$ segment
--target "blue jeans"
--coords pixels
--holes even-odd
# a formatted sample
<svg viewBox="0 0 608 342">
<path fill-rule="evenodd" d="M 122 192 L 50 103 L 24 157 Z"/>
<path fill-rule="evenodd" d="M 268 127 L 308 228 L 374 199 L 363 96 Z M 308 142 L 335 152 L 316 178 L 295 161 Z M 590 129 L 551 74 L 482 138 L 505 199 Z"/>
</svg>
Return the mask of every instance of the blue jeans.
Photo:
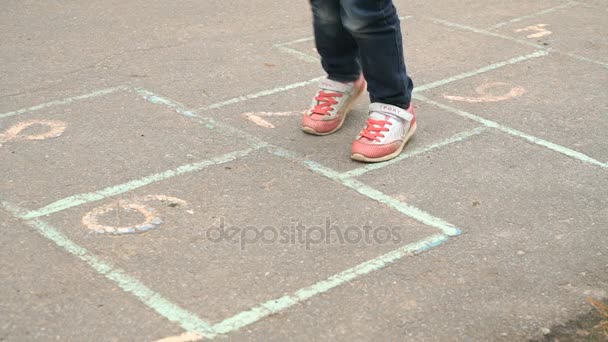
<svg viewBox="0 0 608 342">
<path fill-rule="evenodd" d="M 313 20 L 316 48 L 321 56 L 323 69 L 327 72 L 329 79 L 342 82 L 349 82 L 357 79 L 362 72 L 367 81 L 371 102 L 379 102 L 409 108 L 413 86 L 413 82 L 407 73 L 404 58 L 400 21 L 392 0 L 310 0 L 313 14 Z"/>
</svg>

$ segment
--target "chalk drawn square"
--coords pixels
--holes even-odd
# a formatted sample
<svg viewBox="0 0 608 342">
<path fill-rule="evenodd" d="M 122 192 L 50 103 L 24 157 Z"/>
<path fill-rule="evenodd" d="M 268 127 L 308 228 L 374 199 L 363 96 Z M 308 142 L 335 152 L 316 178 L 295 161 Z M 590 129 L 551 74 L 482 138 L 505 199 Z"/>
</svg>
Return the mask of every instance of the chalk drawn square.
<svg viewBox="0 0 608 342">
<path fill-rule="evenodd" d="M 301 121 L 303 113 L 317 90 L 317 84 L 249 101 L 246 107 L 247 112 L 243 112 L 243 106 L 228 106 L 204 114 L 212 117 L 217 120 L 230 124 L 273 144 L 299 153 L 309 159 L 320 163 L 340 172 L 344 172 L 359 168 L 366 164 L 350 160 L 351 146 L 352 142 L 364 125 L 366 121 L 369 102 L 365 99 L 360 100 L 348 116 L 342 128 L 335 133 L 325 136 L 315 136 L 304 133 L 301 129 Z M 418 116 L 418 128 L 416 134 L 406 147 L 405 151 L 412 151 L 436 143 L 462 132 L 472 130 L 480 125 L 454 115 L 447 115 L 441 110 L 422 103 L 415 103 Z"/>
<path fill-rule="evenodd" d="M 544 45 L 549 48 L 554 48 L 561 52 L 574 54 L 597 62 L 608 68 L 608 37 L 601 33 L 601 28 L 605 27 L 606 15 L 605 4 L 603 9 L 578 4 L 568 7 L 564 6 L 556 10 L 537 17 L 530 18 L 500 27 L 498 31 L 502 34 L 523 40 Z M 564 20 L 567 16 L 568 20 Z"/>
<path fill-rule="evenodd" d="M 424 92 L 423 95 L 431 99 L 482 117 L 580 153 L 603 163 L 608 162 L 608 139 L 606 139 L 608 105 L 605 100 L 605 89 L 598 85 L 606 83 L 606 70 L 601 66 L 591 63 L 578 61 L 568 56 L 553 54 L 547 56 L 528 60 L 515 65 L 508 66 Z M 445 111 L 445 116 L 456 115 Z M 568 100 L 564 101 L 564 94 L 568 94 Z"/>
<path fill-rule="evenodd" d="M 148 185 L 113 198 L 86 204 L 50 215 L 47 220 L 79 245 L 108 260 L 176 304 L 214 323 L 264 302 L 296 291 L 356 265 L 440 232 L 435 228 L 424 225 L 390 208 L 341 185 L 309 171 L 301 165 L 260 150 L 230 163 L 213 166 L 201 172 L 179 176 Z M 145 233 L 118 235 L 99 234 L 87 228 L 82 219 L 95 208 L 114 204 L 119 200 L 134 201 L 152 195 L 178 199 L 140 202 L 156 211 L 163 223 Z M 331 243 L 312 241 L 308 248 L 296 235 L 284 241 L 271 240 L 272 233 L 266 229 L 267 242 L 238 243 L 239 239 L 217 241 L 217 230 L 224 219 L 224 229 L 253 227 L 259 231 L 267 227 L 293 227 L 300 221 L 308 230 L 317 227 L 326 228 L 327 221 L 343 234 L 350 228 L 350 238 L 341 243 L 337 234 L 332 232 Z M 144 220 L 144 216 L 120 210 L 97 215 L 97 221 L 105 224 L 126 226 Z M 364 235 L 365 223 L 372 227 L 368 242 L 363 234 L 359 240 L 351 227 L 357 227 Z M 388 235 L 381 227 L 396 229 Z M 377 229 L 378 239 L 372 236 Z M 395 238 L 385 242 L 386 236 Z"/>
<path fill-rule="evenodd" d="M 0 119 L 0 173 L 3 179 L 0 183 L 0 192 L 5 199 L 31 210 L 69 196 L 94 191 L 167 170 L 245 148 L 245 144 L 214 132 L 179 115 L 171 108 L 150 103 L 134 92 L 125 88 L 108 94 L 50 105 L 37 110 L 20 112 Z"/>
<path fill-rule="evenodd" d="M 604 169 L 581 162 L 550 150 L 495 130 L 490 130 L 472 139 L 436 150 L 424 156 L 415 157 L 383 169 L 371 172 L 358 179 L 374 187 L 383 186 L 387 193 L 417 207 L 424 208 L 430 212 L 440 212 L 442 218 L 455 225 L 466 228 L 466 240 L 489 253 L 522 250 L 532 254 L 558 255 L 566 262 L 576 262 L 576 256 L 582 252 L 577 244 L 581 241 L 596 241 L 598 246 L 605 246 L 608 242 L 608 236 L 605 232 L 608 216 L 608 178 Z M 542 277 L 544 273 L 557 274 L 561 272 L 560 263 L 553 263 L 549 269 L 534 273 Z M 587 251 L 593 255 L 597 252 L 598 248 Z M 401 177 L 406 171 L 409 177 Z M 514 260 L 517 265 L 522 261 Z M 583 266 L 575 265 L 577 269 Z"/>
</svg>

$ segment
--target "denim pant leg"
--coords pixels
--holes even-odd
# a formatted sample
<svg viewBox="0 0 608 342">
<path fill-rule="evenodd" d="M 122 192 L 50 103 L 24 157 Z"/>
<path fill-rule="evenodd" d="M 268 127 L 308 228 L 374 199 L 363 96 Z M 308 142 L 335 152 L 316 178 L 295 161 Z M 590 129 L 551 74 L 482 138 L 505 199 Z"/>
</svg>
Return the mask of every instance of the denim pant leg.
<svg viewBox="0 0 608 342">
<path fill-rule="evenodd" d="M 372 102 L 380 102 L 407 108 L 410 104 L 413 87 L 413 82 L 407 73 L 405 64 L 400 23 L 396 9 L 393 4 L 392 0 L 340 0 L 342 24 L 355 40 L 359 50 L 360 60 L 364 75 L 368 83 L 368 88 Z"/>
<path fill-rule="evenodd" d="M 310 0 L 313 14 L 313 23 L 316 47 L 321 57 L 323 68 L 327 74 L 329 79 L 341 82 L 348 82 L 356 80 L 361 75 L 361 69 L 358 59 L 358 48 L 356 43 L 352 36 L 344 27 L 342 23 L 340 0 Z"/>
</svg>

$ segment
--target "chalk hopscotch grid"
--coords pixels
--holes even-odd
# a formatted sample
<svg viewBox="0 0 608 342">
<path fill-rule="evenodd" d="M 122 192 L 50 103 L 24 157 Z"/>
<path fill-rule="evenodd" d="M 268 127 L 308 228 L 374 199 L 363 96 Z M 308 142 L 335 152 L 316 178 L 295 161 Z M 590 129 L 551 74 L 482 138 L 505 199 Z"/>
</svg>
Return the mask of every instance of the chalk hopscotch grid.
<svg viewBox="0 0 608 342">
<path fill-rule="evenodd" d="M 180 322 L 181 327 L 191 327 L 185 330 L 195 332 L 204 337 L 212 337 L 215 333 L 214 331 L 228 332 L 228 327 L 232 327 L 236 329 L 254 322 L 275 312 L 278 307 L 284 309 L 288 307 L 283 307 L 285 304 L 280 305 L 274 309 L 268 309 L 268 303 L 261 306 L 237 315 L 215 325 L 212 331 L 201 328 L 201 326 L 191 322 Z M 174 102 L 152 94 L 153 93 L 138 89 L 136 92 L 152 103 L 163 104 L 173 108 L 177 112 L 186 116 L 197 116 L 188 111 L 180 109 L 181 107 Z M 334 172 L 324 167 L 317 165 L 311 161 L 302 161 L 314 170 L 327 176 L 329 174 L 331 178 L 342 181 L 348 180 L 349 177 Z M 276 155 L 292 158 L 289 151 L 279 149 L 275 149 L 273 153 Z M 429 245 L 433 245 L 437 242 L 442 243 L 447 236 L 441 235 L 441 238 L 437 237 L 435 242 L 435 240 L 429 242 Z M 161 313 L 161 315 L 168 318 L 169 320 L 174 321 L 168 313 Z M 31 215 L 26 214 L 21 216 L 21 218 L 32 219 Z M 471 134 L 481 132 L 480 128 L 470 131 Z M 38 227 L 44 224 L 39 221 L 29 221 L 29 223 L 36 222 Z M 459 234 L 459 230 L 454 230 L 451 235 L 455 235 Z M 197 325 L 200 328 L 195 329 L 190 328 Z M 377 269 L 372 267 L 369 272 Z M 301 298 L 297 294 L 294 298 Z M 462 139 L 455 138 L 454 140 L 458 141 Z M 386 265 L 381 263 L 383 266 L 379 267 L 381 268 Z M 374 189 L 367 189 L 369 190 L 374 191 Z M 291 300 L 287 300 L 287 302 L 291 302 Z M 218 123 L 211 123 L 212 125 Z"/>
<path fill-rule="evenodd" d="M 410 253 L 414 250 L 421 252 L 442 244 L 447 240 L 449 235 L 438 234 L 382 256 L 343 272 L 311 286 L 300 290 L 293 294 L 263 303 L 249 310 L 244 311 L 213 326 L 214 333 L 225 334 L 237 330 L 254 323 L 270 315 L 275 314 L 311 297 L 327 291 L 343 282 L 352 280 L 357 277 L 357 270 L 365 270 L 361 275 L 381 268 L 403 257 L 404 253 Z M 438 106 L 448 111 L 478 122 L 484 125 L 468 131 L 462 132 L 441 142 L 412 151 L 396 161 L 380 164 L 374 164 L 343 173 L 339 173 L 317 163 L 313 161 L 307 160 L 290 151 L 270 145 L 267 146 L 268 150 L 274 154 L 304 164 L 310 169 L 331 179 L 341 182 L 348 187 L 354 188 L 364 186 L 364 184 L 352 179 L 369 171 L 393 164 L 408 157 L 446 146 L 454 142 L 459 142 L 493 128 L 574 158 L 599 166 L 606 167 L 606 165 L 580 153 L 498 124 L 466 112 L 459 111 L 455 109 L 427 99 L 420 95 L 416 95 L 419 100 Z M 546 51 L 536 51 L 526 58 L 515 58 L 504 63 L 500 63 L 494 68 L 482 68 L 479 73 L 485 72 L 505 65 L 514 64 L 532 58 L 546 56 Z M 471 73 L 463 77 L 455 76 L 447 82 L 439 82 L 435 85 L 430 85 L 422 90 L 426 90 L 477 74 Z M 455 236 L 461 233 L 457 228 L 452 232 Z M 189 335 L 188 340 L 195 340 L 196 336 Z M 370 187 L 366 191 L 378 191 Z M 354 186 L 349 186 L 348 182 L 354 182 Z"/>
<path fill-rule="evenodd" d="M 547 14 L 581 5 L 578 1 L 569 1 L 569 2 L 534 13 L 515 18 L 492 26 L 488 29 L 482 29 L 428 16 L 421 16 L 422 19 L 451 28 L 515 42 L 521 44 L 532 46 L 539 49 L 529 54 L 515 57 L 505 61 L 494 63 L 476 70 L 426 84 L 415 88 L 413 97 L 418 100 L 435 106 L 457 115 L 480 123 L 487 128 L 491 128 L 524 140 L 586 163 L 608 169 L 608 162 L 601 162 L 585 154 L 500 124 L 484 118 L 429 99 L 418 93 L 456 81 L 467 78 L 512 64 L 516 64 L 532 58 L 549 56 L 549 53 L 556 53 L 567 56 L 580 61 L 588 62 L 608 67 L 608 64 L 585 57 L 551 48 L 539 44 L 490 31 L 507 25 L 528 19 L 542 16 Z M 364 174 L 370 171 L 382 168 L 398 162 L 394 160 L 388 162 L 369 165 L 343 173 L 342 177 L 347 177 Z M 278 47 L 284 47 L 312 40 L 314 37 L 307 37 L 276 45 Z M 460 141 L 476 135 L 472 130 L 468 132 L 462 132 L 457 135 L 466 135 L 463 139 L 452 137 Z M 399 158 L 399 160 L 410 157 L 409 152 Z M 444 146 L 443 142 L 439 142 L 432 145 Z M 444 142 L 449 142 L 453 138 L 449 138 Z"/>
<path fill-rule="evenodd" d="M 285 309 L 299 302 L 327 291 L 359 276 L 378 270 L 407 255 L 420 253 L 445 242 L 449 236 L 458 236 L 461 231 L 448 223 L 425 213 L 417 208 L 409 207 L 376 190 L 365 186 L 354 180 L 350 188 L 359 188 L 359 192 L 378 202 L 386 204 L 421 221 L 436 225 L 446 234 L 436 234 L 361 264 L 296 292 L 292 295 L 273 300 L 234 316 L 212 326 L 207 321 L 169 301 L 120 269 L 108 262 L 99 258 L 86 249 L 78 245 L 54 227 L 43 221 L 40 217 L 86 203 L 100 200 L 132 190 L 151 183 L 242 157 L 254 150 L 270 146 L 253 136 L 245 134 L 251 141 L 252 147 L 246 150 L 238 151 L 197 163 L 190 164 L 168 171 L 90 193 L 72 196 L 58 201 L 38 210 L 27 210 L 2 200 L 2 207 L 52 241 L 67 252 L 84 261 L 96 271 L 115 283 L 126 292 L 131 293 L 144 304 L 169 320 L 178 324 L 185 330 L 203 338 L 214 338 L 218 332 L 225 333 L 253 323 L 271 314 Z M 119 90 L 132 90 L 149 102 L 168 106 L 180 114 L 190 117 L 197 117 L 192 112 L 185 110 L 181 104 L 156 95 L 144 89 L 130 89 L 122 86 L 44 104 L 13 112 L 5 117 L 21 114 L 56 105 L 68 104 L 81 99 L 91 98 L 112 93 Z M 237 133 L 242 137 L 244 132 L 211 119 L 198 121 L 208 128 L 217 126 L 226 132 Z M 338 173 L 328 168 L 313 164 L 298 157 L 297 159 L 305 162 L 313 170 L 335 180 Z M 292 159 L 294 154 L 276 147 L 273 154 Z M 347 185 L 350 181 L 343 177 L 340 181 Z"/>
<path fill-rule="evenodd" d="M 213 326 L 215 332 L 222 333 L 227 333 L 236 330 L 253 323 L 267 316 L 278 312 L 285 309 L 294 304 L 310 297 L 299 297 L 296 292 L 296 295 L 288 296 L 264 303 L 247 311 L 243 312 L 225 320 Z M 467 115 L 459 112 L 457 114 L 482 123 L 484 127 L 478 127 L 472 130 L 466 132 L 462 132 L 453 137 L 447 139 L 445 143 L 441 142 L 423 149 L 424 150 L 429 150 L 441 147 L 453 142 L 461 141 L 471 136 L 477 135 L 490 128 L 495 128 L 504 132 L 510 134 L 569 156 L 587 162 L 595 163 L 584 155 L 572 150 L 565 149 L 560 146 L 509 128 L 494 123 L 479 117 Z M 369 171 L 364 168 L 353 170 L 343 174 L 336 173 L 332 170 L 318 164 L 312 161 L 307 161 L 300 158 L 291 152 L 280 148 L 276 148 L 269 145 L 269 148 L 274 154 L 304 163 L 312 170 L 336 180 L 341 181 L 353 180 L 351 178 Z M 546 51 L 536 51 L 531 58 L 539 57 L 548 55 Z M 515 58 L 511 63 L 508 62 L 496 67 L 505 65 L 518 63 L 526 59 L 519 59 Z M 446 235 L 440 235 L 440 239 L 447 239 Z M 426 98 L 419 96 L 419 99 L 428 102 Z M 450 82 L 442 83 L 435 85 L 439 86 Z M 424 152 L 418 152 L 411 155 L 419 154 Z M 453 80 L 461 79 L 459 76 Z M 426 89 L 431 89 L 434 85 Z M 241 102 L 239 100 L 232 103 Z M 436 103 L 429 103 L 437 105 Z"/>
<path fill-rule="evenodd" d="M 250 324 L 266 316 L 263 312 L 266 311 L 270 314 L 276 312 L 276 308 L 284 309 L 287 307 L 281 308 L 283 305 L 279 305 L 274 308 L 271 302 L 263 304 L 259 307 L 254 308 L 247 312 L 245 312 L 223 321 L 213 326 L 212 330 L 222 333 L 226 333 L 240 328 L 243 326 Z M 0 115 L 0 119 L 6 117 L 40 109 L 53 105 L 65 104 L 70 103 L 81 98 L 88 98 L 83 95 L 64 100 L 50 102 L 44 105 L 41 105 L 19 110 L 14 112 L 5 113 Z M 431 238 L 432 241 L 420 242 L 423 247 L 421 248 L 414 248 L 414 250 L 425 250 L 443 242 L 443 240 L 448 238 L 444 235 L 439 235 Z M 477 128 L 467 132 L 462 132 L 461 137 L 456 136 L 451 140 L 460 141 L 469 135 L 472 136 L 481 133 L 484 128 Z M 206 327 L 204 329 L 200 327 L 196 329 L 186 329 L 187 331 L 202 330 L 196 332 L 203 334 L 202 337 L 213 337 L 214 333 L 209 333 Z M 343 180 L 347 180 L 359 174 L 357 172 L 350 174 L 338 174 L 336 179 Z M 321 169 L 320 173 L 327 172 L 327 170 L 311 161 L 304 161 L 311 168 Z M 217 108 L 236 103 L 241 101 L 234 102 L 225 102 L 221 105 L 216 107 L 212 105 L 201 109 L 205 110 Z M 285 156 L 290 154 L 289 151 L 278 149 L 276 149 L 272 152 L 276 155 L 281 155 Z M 241 100 L 247 100 L 263 96 L 271 95 L 261 91 L 258 96 L 250 97 L 246 96 Z M 539 140 L 541 140 L 531 136 L 522 137 L 532 142 Z M 286 299 L 282 301 L 273 301 L 273 303 L 278 303 L 283 302 L 288 303 L 294 300 L 292 299 Z M 188 116 L 188 114 L 195 114 L 193 116 L 198 116 L 198 115 L 191 112 L 185 111 L 179 113 Z M 487 128 L 496 128 L 493 124 L 487 125 L 486 123 L 482 122 Z M 251 321 L 250 321 L 254 316 L 262 314 L 264 316 Z M 113 92 L 117 90 L 126 89 L 123 87 L 117 87 L 117 89 L 110 90 L 109 93 Z M 319 78 L 306 82 L 302 86 L 310 84 Z M 419 100 L 429 101 L 428 99 L 418 96 Z M 305 296 L 299 296 L 303 300 L 309 298 Z M 469 27 L 460 27 L 464 29 L 472 30 Z M 554 144 L 550 146 L 544 146 L 554 150 L 556 149 L 551 148 Z M 439 147 L 447 144 L 438 143 Z M 91 97 L 98 96 L 93 92 Z M 272 93 L 283 91 L 283 89 L 278 89 L 278 91 Z M 212 120 L 207 125 L 213 125 Z M 444 24 L 454 24 L 452 23 L 444 22 Z M 34 220 L 29 220 L 30 223 L 35 222 Z M 486 34 L 486 32 L 476 32 L 479 33 Z M 602 167 L 606 167 L 604 163 Z M 298 298 L 297 294 L 294 298 Z M 440 104 L 438 103 L 430 103 L 433 104 Z M 102 93 L 98 95 L 104 95 Z M 443 108 L 447 110 L 449 108 Z M 154 102 L 154 100 L 149 102 Z"/>
<path fill-rule="evenodd" d="M 254 323 L 268 316 L 285 310 L 301 302 L 326 292 L 356 278 L 381 269 L 406 256 L 418 254 L 445 243 L 449 238 L 460 235 L 462 231 L 458 228 L 443 220 L 414 207 L 401 202 L 381 192 L 354 179 L 342 176 L 339 172 L 307 159 L 294 152 L 267 143 L 265 149 L 274 155 L 300 163 L 315 173 L 340 183 L 353 190 L 373 200 L 389 207 L 426 225 L 439 229 L 442 233 L 433 235 L 360 264 L 288 295 L 262 303 L 257 306 L 239 313 L 212 326 L 213 334 L 224 334 L 232 332 Z M 199 123 L 216 127 L 230 132 L 246 139 L 253 136 L 239 129 L 213 119 L 199 116 Z M 183 109 L 175 102 L 145 90 L 145 96 L 157 103 L 161 103 L 169 106 L 179 113 L 194 114 Z M 185 340 L 197 340 L 196 331 L 188 331 L 183 335 Z M 477 131 L 482 132 L 481 128 Z"/>
<path fill-rule="evenodd" d="M 126 91 L 130 88 L 127 86 L 118 86 L 116 87 L 108 88 L 94 91 L 86 94 L 70 97 L 64 99 L 52 101 L 37 105 L 1 114 L 0 115 L 0 119 L 7 118 L 13 116 L 27 113 L 36 111 L 54 106 L 65 105 L 78 101 L 86 99 L 94 98 L 114 93 L 118 91 Z"/>
</svg>

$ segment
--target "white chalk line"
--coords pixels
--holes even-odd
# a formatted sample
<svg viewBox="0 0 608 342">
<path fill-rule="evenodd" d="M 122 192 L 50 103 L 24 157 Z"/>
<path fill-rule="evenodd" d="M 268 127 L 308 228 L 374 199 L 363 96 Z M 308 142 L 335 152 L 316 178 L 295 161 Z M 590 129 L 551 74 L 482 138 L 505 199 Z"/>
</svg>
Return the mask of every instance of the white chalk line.
<svg viewBox="0 0 608 342">
<path fill-rule="evenodd" d="M 284 45 L 280 45 L 275 47 L 277 49 L 281 52 L 288 54 L 298 59 L 308 63 L 317 63 L 321 62 L 319 57 L 312 56 L 306 53 L 289 47 Z"/>
<path fill-rule="evenodd" d="M 234 98 L 210 105 L 199 108 L 196 112 L 197 116 L 201 112 L 202 112 L 223 107 L 241 102 L 259 98 L 268 96 L 303 87 L 314 84 L 327 77 L 325 76 L 321 76 L 306 81 L 298 82 L 283 86 L 270 89 L 246 95 L 239 96 Z"/>
<path fill-rule="evenodd" d="M 566 3 L 530 14 L 514 18 L 507 21 L 501 22 L 491 26 L 487 29 L 495 29 L 511 24 L 538 17 L 554 12 L 559 10 L 577 6 L 581 4 L 576 1 L 571 1 Z"/>
<path fill-rule="evenodd" d="M 548 52 L 544 50 L 539 50 L 528 54 L 516 57 L 511 58 L 507 60 L 491 64 L 472 71 L 463 73 L 458 75 L 441 80 L 429 83 L 415 88 L 414 93 L 420 92 L 439 87 L 450 83 L 468 78 L 492 71 L 499 69 L 505 66 L 517 64 L 530 59 L 542 57 L 547 56 Z"/>
<path fill-rule="evenodd" d="M 525 140 L 532 143 L 549 149 L 580 161 L 606 169 L 608 165 L 582 153 L 563 146 L 558 144 L 553 143 L 537 137 L 514 129 L 495 122 L 441 103 L 436 101 L 431 100 L 421 95 L 417 94 L 413 96 L 418 100 L 435 106 L 450 112 L 478 122 L 490 128 L 496 129 L 508 134 Z"/>
<path fill-rule="evenodd" d="M 580 61 L 589 62 L 595 64 L 596 64 L 605 68 L 608 68 L 608 63 L 599 61 L 582 56 L 575 54 L 567 52 L 559 51 L 553 48 L 549 48 L 548 51 L 552 52 L 567 56 Z"/>
<path fill-rule="evenodd" d="M 60 100 L 53 101 L 22 109 L 2 114 L 0 114 L 0 119 L 6 118 L 11 116 L 18 115 L 39 110 L 53 106 L 63 105 L 71 103 L 80 100 L 97 97 L 113 93 L 120 90 L 127 90 L 129 87 L 123 86 L 116 87 L 98 90 L 93 92 L 81 95 L 71 97 Z"/>
<path fill-rule="evenodd" d="M 512 41 L 517 43 L 531 46 L 542 49 L 544 48 L 544 46 L 528 41 L 522 40 L 512 37 L 500 34 L 490 31 L 465 25 L 451 22 L 446 20 L 430 17 L 425 16 L 423 18 L 432 22 L 448 27 L 458 29 L 462 31 L 467 31 L 476 33 L 492 37 L 499 38 L 506 40 Z"/>
</svg>

